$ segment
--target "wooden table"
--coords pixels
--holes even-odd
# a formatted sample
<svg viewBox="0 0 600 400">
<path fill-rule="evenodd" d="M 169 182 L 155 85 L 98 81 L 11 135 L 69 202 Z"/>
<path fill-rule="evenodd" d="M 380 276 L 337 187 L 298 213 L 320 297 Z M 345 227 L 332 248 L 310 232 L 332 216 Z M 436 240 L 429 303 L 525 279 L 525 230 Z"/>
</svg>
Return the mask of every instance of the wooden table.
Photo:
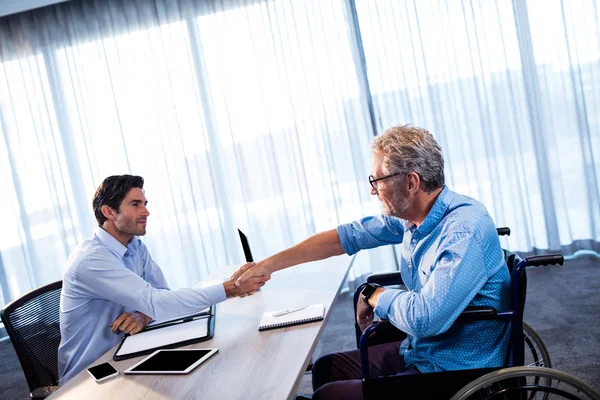
<svg viewBox="0 0 600 400">
<path fill-rule="evenodd" d="M 85 369 L 56 391 L 50 398 L 85 399 L 208 399 L 286 399 L 293 398 L 325 325 L 331 313 L 331 306 L 341 289 L 354 259 L 345 255 L 322 261 L 305 264 L 275 273 L 270 281 L 258 292 L 251 297 L 230 299 L 217 305 L 215 334 L 212 340 L 185 347 L 190 348 L 218 348 L 219 352 L 188 375 L 171 376 L 159 375 L 124 375 L 122 372 L 144 357 L 139 357 L 117 362 L 111 360 L 116 347 L 104 354 L 93 365 L 109 361 L 121 372 L 120 377 L 99 384 L 92 380 Z M 325 303 L 326 315 L 324 321 L 267 331 L 257 332 L 262 312 L 315 303 Z M 225 271 L 219 271 L 221 277 Z"/>
</svg>

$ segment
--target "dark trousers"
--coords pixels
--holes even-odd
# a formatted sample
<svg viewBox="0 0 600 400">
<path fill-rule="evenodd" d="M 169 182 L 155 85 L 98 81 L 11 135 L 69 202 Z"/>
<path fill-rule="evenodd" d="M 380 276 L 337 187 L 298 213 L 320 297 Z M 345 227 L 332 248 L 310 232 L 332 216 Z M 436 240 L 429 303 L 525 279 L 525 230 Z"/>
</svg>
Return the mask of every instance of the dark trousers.
<svg viewBox="0 0 600 400">
<path fill-rule="evenodd" d="M 313 389 L 315 391 L 312 400 L 335 399 L 362 400 L 362 374 L 359 349 L 345 352 L 329 354 L 319 358 L 313 365 L 312 371 Z M 399 353 L 400 342 L 394 342 L 369 347 L 369 366 L 371 376 L 406 375 L 420 373 L 415 369 L 406 367 L 403 357 Z"/>
</svg>

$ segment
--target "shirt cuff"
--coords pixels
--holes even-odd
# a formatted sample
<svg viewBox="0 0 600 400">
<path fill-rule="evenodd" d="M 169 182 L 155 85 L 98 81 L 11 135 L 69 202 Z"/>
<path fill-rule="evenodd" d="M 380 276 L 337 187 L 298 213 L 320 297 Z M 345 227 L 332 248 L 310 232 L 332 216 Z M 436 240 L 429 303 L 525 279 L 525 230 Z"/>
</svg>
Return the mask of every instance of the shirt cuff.
<svg viewBox="0 0 600 400">
<path fill-rule="evenodd" d="M 352 224 L 345 224 L 337 227 L 337 231 L 339 239 L 343 249 L 348 255 L 352 255 L 356 253 L 361 250 L 353 244 L 355 243 L 351 240 L 352 234 L 351 236 Z"/>
<path fill-rule="evenodd" d="M 388 319 L 387 316 L 392 304 L 398 296 L 407 291 L 396 289 L 387 289 L 378 296 L 378 300 L 374 312 L 379 318 Z"/>
<path fill-rule="evenodd" d="M 216 304 L 226 300 L 226 295 L 223 283 L 220 283 L 215 285 L 209 286 L 203 289 L 205 292 L 210 305 Z"/>
</svg>

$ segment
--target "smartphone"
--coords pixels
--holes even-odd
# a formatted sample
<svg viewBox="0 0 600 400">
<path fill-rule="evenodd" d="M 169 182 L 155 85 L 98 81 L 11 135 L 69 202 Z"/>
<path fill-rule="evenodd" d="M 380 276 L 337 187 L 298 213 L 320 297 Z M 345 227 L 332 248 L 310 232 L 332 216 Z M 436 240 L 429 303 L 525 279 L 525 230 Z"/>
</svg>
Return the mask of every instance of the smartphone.
<svg viewBox="0 0 600 400">
<path fill-rule="evenodd" d="M 87 369 L 87 371 L 94 380 L 98 383 L 108 380 L 119 375 L 119 371 L 113 366 L 108 362 L 103 363 Z"/>
</svg>

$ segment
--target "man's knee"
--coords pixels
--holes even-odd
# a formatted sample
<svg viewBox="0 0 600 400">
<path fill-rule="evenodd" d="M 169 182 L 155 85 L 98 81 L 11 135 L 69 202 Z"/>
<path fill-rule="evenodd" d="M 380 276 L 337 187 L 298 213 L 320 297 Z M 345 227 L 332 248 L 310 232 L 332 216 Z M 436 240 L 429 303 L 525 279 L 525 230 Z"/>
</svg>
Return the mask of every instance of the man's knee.
<svg viewBox="0 0 600 400">
<path fill-rule="evenodd" d="M 327 383 L 331 382 L 331 372 L 332 358 L 332 354 L 328 354 L 321 357 L 313 364 L 312 371 L 312 378 L 313 390 L 317 391 L 316 390 L 320 387 Z"/>
</svg>

